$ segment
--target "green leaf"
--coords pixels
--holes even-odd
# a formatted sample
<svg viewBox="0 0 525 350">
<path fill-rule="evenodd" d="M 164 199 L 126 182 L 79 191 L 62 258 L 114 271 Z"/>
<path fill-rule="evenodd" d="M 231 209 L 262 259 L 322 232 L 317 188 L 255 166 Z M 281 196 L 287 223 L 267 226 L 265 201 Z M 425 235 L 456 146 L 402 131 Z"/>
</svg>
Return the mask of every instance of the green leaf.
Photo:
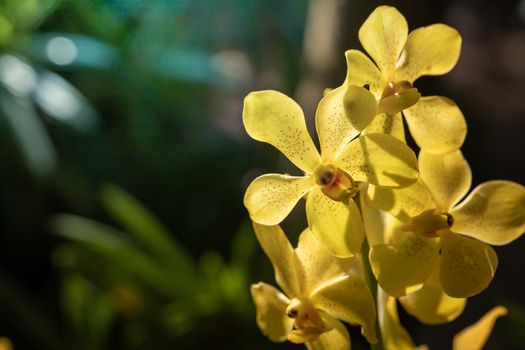
<svg viewBox="0 0 525 350">
<path fill-rule="evenodd" d="M 116 185 L 107 184 L 102 191 L 102 202 L 112 217 L 123 225 L 130 234 L 142 245 L 149 250 L 154 257 L 158 257 L 159 261 L 169 270 L 173 272 L 178 279 L 183 280 L 186 285 L 193 285 L 195 282 L 195 269 L 192 261 L 189 255 L 182 246 L 176 243 L 167 230 L 146 208 L 128 193 Z"/>
<path fill-rule="evenodd" d="M 109 258 L 126 270 L 138 277 L 161 293 L 169 297 L 187 297 L 192 290 L 186 281 L 178 276 L 166 272 L 166 270 L 149 256 L 145 254 L 128 241 L 122 232 L 106 225 L 84 218 L 77 216 L 65 214 L 55 216 L 52 221 L 51 226 L 53 231 L 58 235 L 81 244 L 92 249 L 100 254 Z"/>
</svg>

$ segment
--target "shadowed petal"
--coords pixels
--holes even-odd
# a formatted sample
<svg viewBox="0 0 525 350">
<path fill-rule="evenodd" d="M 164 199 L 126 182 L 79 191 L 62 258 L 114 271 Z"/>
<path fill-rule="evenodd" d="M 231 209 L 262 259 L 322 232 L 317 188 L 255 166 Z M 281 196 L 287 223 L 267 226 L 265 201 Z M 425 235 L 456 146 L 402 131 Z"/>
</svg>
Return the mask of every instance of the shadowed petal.
<svg viewBox="0 0 525 350">
<path fill-rule="evenodd" d="M 310 295 L 310 300 L 317 309 L 333 316 L 341 320 L 351 324 L 359 324 L 362 328 L 362 334 L 366 337 L 369 342 L 374 343 L 377 341 L 375 331 L 375 326 L 376 312 L 372 296 L 366 284 L 361 277 L 347 275 L 329 281 L 320 287 Z"/>
<path fill-rule="evenodd" d="M 418 176 L 417 161 L 413 152 L 406 144 L 391 136 L 383 134 L 368 134 L 370 135 L 361 136 L 351 142 L 335 161 L 336 165 L 348 173 L 355 181 L 366 182 L 383 187 L 405 187 L 415 182 Z"/>
<path fill-rule="evenodd" d="M 400 297 L 412 292 L 421 288 L 430 275 L 439 256 L 439 238 L 429 238 L 409 232 L 408 231 L 390 244 L 382 244 L 371 247 L 369 256 L 372 269 L 375 276 L 382 289 L 391 296 L 396 297 Z"/>
<path fill-rule="evenodd" d="M 398 189 L 382 188 L 371 185 L 369 185 L 366 199 L 368 204 L 373 207 L 387 212 L 404 222 L 410 222 L 411 218 L 416 216 L 427 210 L 436 208 L 433 198 L 429 191 L 419 178 L 414 184 L 404 188 Z"/>
<path fill-rule="evenodd" d="M 350 337 L 348 332 L 345 326 L 341 322 L 334 318 L 327 315 L 321 316 L 329 328 L 330 326 L 332 329 L 319 335 L 319 336 L 316 340 L 306 343 L 307 349 L 312 350 L 346 350 L 350 349 Z"/>
<path fill-rule="evenodd" d="M 454 298 L 447 295 L 442 289 L 440 279 L 439 260 L 434 267 L 434 270 L 431 275 L 422 288 L 415 292 L 400 298 L 399 301 L 408 313 L 416 318 L 422 323 L 430 325 L 436 325 L 450 322 L 456 319 L 463 311 L 466 304 L 466 298 Z"/>
<path fill-rule="evenodd" d="M 419 155 L 419 162 L 420 178 L 427 186 L 434 198 L 439 209 L 445 212 L 449 212 L 456 203 L 463 198 L 470 188 L 472 177 L 470 167 L 459 149 L 450 153 L 442 155 L 434 155 L 427 152 L 421 151 Z"/>
<path fill-rule="evenodd" d="M 291 245 L 280 226 L 266 226 L 253 223 L 254 230 L 258 241 L 263 250 L 270 260 L 273 266 L 275 274 L 275 278 L 278 284 L 287 295 L 292 298 L 301 293 L 303 281 L 302 269 L 294 250 Z"/>
<path fill-rule="evenodd" d="M 492 247 L 482 242 L 456 234 L 451 233 L 442 237 L 442 254 L 440 278 L 443 289 L 449 296 L 460 298 L 469 297 L 477 294 L 484 290 L 490 283 L 495 273 L 498 263 L 498 259 L 496 254 Z"/>
<path fill-rule="evenodd" d="M 355 85 L 360 86 L 369 85 L 370 91 L 380 96 L 379 86 L 381 77 L 381 73 L 375 64 L 363 52 L 356 50 L 349 50 L 345 52 L 347 64 L 347 74 L 345 84 Z"/>
<path fill-rule="evenodd" d="M 343 275 L 349 270 L 356 267 L 358 263 L 357 258 L 337 258 L 329 252 L 329 251 L 314 235 L 310 228 L 306 228 L 299 237 L 298 245 L 295 251 L 302 265 L 306 282 L 306 287 L 304 293 L 308 294 L 315 289 L 321 284 L 330 279 Z"/>
<path fill-rule="evenodd" d="M 349 257 L 360 251 L 361 244 L 364 238 L 364 231 L 360 215 L 356 205 L 351 199 L 347 206 L 342 202 L 335 201 L 323 194 L 320 187 L 317 187 L 309 193 L 306 204 L 306 212 L 309 225 L 318 240 L 328 249 L 331 254 L 342 258 Z"/>
<path fill-rule="evenodd" d="M 396 138 L 405 143 L 405 135 L 403 122 L 401 113 L 397 113 L 392 115 L 383 113 L 375 116 L 374 118 L 362 133 L 363 135 L 377 133 L 385 134 L 390 135 Z"/>
<path fill-rule="evenodd" d="M 396 299 L 387 295 L 381 288 L 378 288 L 378 317 L 384 344 L 386 349 L 391 350 L 412 350 L 416 348 L 406 329 L 401 325 L 398 314 Z"/>
</svg>

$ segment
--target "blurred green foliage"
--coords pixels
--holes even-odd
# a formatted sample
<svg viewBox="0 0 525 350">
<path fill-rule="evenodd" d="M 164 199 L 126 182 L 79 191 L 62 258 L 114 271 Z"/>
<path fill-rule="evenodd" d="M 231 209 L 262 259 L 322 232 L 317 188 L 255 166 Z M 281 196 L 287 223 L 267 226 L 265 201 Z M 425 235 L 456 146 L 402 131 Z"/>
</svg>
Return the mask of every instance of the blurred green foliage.
<svg viewBox="0 0 525 350">
<path fill-rule="evenodd" d="M 1 251 L 0 330 L 12 340 L 16 349 L 92 349 L 243 348 L 253 339 L 264 339 L 256 327 L 248 288 L 254 272 L 262 267 L 267 277 L 272 274 L 255 245 L 251 228 L 242 209 L 242 179 L 256 150 L 252 148 L 239 155 L 241 125 L 228 125 L 221 102 L 244 95 L 253 78 L 253 65 L 265 65 L 265 58 L 277 56 L 268 49 L 275 40 L 288 44 L 278 59 L 289 73 L 286 84 L 295 85 L 298 69 L 292 63 L 298 60 L 306 10 L 306 3 L 254 1 L 129 1 L 3 0 L 0 5 L 0 171 L 4 184 L 0 197 Z M 117 185 L 108 185 L 108 180 L 139 194 L 151 211 Z M 160 223 L 152 212 L 162 217 L 170 229 Z M 294 21 L 279 21 L 279 16 L 289 16 Z M 239 111 L 228 114 L 240 119 Z M 272 40 L 259 40 L 270 35 Z"/>
</svg>

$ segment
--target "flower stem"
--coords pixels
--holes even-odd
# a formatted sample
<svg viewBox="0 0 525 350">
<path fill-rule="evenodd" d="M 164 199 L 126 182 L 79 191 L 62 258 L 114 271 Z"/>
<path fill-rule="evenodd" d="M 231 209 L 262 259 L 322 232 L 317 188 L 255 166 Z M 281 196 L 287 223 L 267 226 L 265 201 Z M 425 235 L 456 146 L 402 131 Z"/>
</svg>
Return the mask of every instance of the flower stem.
<svg viewBox="0 0 525 350">
<path fill-rule="evenodd" d="M 364 279 L 369 288 L 376 306 L 377 313 L 376 311 L 377 316 L 379 315 L 379 310 L 377 310 L 379 306 L 377 300 L 377 283 L 372 271 L 369 259 L 369 254 L 370 248 L 368 238 L 365 231 L 365 238 L 362 244 L 361 248 L 361 252 L 363 269 Z M 377 343 L 371 345 L 371 350 L 384 350 L 383 341 L 379 324 L 379 318 L 377 317 L 376 316 L 375 327 L 377 339 Z M 358 198 L 354 198 L 360 212 L 362 219 L 363 215 L 361 203 L 361 193 Z"/>
</svg>

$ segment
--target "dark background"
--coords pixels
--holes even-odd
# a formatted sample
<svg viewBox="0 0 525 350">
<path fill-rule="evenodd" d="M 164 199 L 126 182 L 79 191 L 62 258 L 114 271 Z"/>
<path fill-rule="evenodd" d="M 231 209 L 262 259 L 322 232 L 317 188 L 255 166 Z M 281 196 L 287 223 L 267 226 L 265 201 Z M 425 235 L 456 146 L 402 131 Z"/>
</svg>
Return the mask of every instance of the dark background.
<svg viewBox="0 0 525 350">
<path fill-rule="evenodd" d="M 298 172 L 272 147 L 249 139 L 241 122 L 243 97 L 252 90 L 275 89 L 294 97 L 304 109 L 312 132 L 315 108 L 325 88 L 341 85 L 346 72 L 344 50 L 360 47 L 356 31 L 374 8 L 384 2 L 357 0 L 298 1 L 294 0 L 115 0 L 111 1 L 7 0 L 0 1 L 0 308 L 0 336 L 10 337 L 16 349 L 246 349 L 299 348 L 293 345 L 272 344 L 259 333 L 249 293 L 249 284 L 261 280 L 274 284 L 271 266 L 255 242 L 242 200 L 245 188 L 255 176 L 269 172 Z M 446 76 L 422 78 L 415 83 L 422 95 L 442 94 L 454 100 L 463 111 L 469 127 L 463 151 L 473 170 L 473 186 L 492 179 L 509 179 L 524 184 L 523 155 L 525 141 L 525 1 L 406 1 L 388 1 L 406 16 L 410 30 L 441 21 L 459 30 L 463 38 L 462 55 L 455 69 Z M 525 342 L 525 314 L 523 273 L 525 242 L 521 239 L 496 249 L 501 263 L 489 289 L 468 301 L 466 312 L 450 325 L 426 327 L 402 312 L 401 317 L 417 344 L 427 343 L 431 349 L 449 349 L 452 336 L 498 303 L 509 307 L 510 314 L 499 321 L 487 349 L 519 349 Z M 295 238 L 306 222 L 300 207 L 283 225 Z M 357 329 L 351 329 L 354 348 L 364 345 Z"/>
</svg>

